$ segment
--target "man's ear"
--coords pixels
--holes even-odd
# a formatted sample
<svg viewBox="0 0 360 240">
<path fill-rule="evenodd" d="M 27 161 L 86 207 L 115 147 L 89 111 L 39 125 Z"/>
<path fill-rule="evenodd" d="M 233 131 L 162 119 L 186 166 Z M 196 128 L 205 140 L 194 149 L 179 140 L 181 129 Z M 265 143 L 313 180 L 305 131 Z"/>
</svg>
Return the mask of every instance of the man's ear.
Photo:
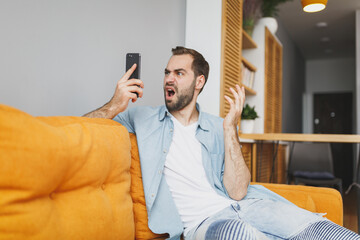
<svg viewBox="0 0 360 240">
<path fill-rule="evenodd" d="M 205 83 L 205 79 L 204 75 L 201 75 L 196 78 L 196 83 L 195 88 L 199 90 L 201 90 L 203 87 Z"/>
</svg>

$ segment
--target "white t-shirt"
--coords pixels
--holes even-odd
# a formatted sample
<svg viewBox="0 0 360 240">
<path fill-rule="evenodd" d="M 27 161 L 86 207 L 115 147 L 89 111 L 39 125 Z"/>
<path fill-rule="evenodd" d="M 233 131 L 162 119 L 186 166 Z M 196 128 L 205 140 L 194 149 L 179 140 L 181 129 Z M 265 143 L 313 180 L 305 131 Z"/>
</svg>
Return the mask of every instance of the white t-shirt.
<svg viewBox="0 0 360 240">
<path fill-rule="evenodd" d="M 185 228 L 184 232 L 185 236 L 191 229 L 199 224 L 206 218 L 216 213 L 229 206 L 235 201 L 224 197 L 216 193 L 214 189 L 209 183 L 202 163 L 201 144 L 195 137 L 197 126 L 197 122 L 188 126 L 183 126 L 176 118 L 172 117 L 174 125 L 174 133 L 172 142 L 165 162 L 164 175 Z"/>
</svg>

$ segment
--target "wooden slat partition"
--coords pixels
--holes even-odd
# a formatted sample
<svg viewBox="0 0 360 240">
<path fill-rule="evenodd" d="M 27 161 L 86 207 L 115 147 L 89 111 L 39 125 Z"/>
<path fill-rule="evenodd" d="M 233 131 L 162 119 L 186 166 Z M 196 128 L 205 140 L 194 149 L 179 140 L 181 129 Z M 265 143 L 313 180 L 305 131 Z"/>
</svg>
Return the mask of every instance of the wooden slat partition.
<svg viewBox="0 0 360 240">
<path fill-rule="evenodd" d="M 265 30 L 265 102 L 264 125 L 264 133 L 281 133 L 282 115 L 282 52 L 282 48 L 275 37 L 271 33 L 266 27 Z"/>
<path fill-rule="evenodd" d="M 251 174 L 252 170 L 252 144 L 250 143 L 242 143 L 242 151 L 244 159 L 245 162 Z"/>
<path fill-rule="evenodd" d="M 257 156 L 256 163 L 257 168 L 256 179 L 257 182 L 263 182 L 267 183 L 269 182 L 272 168 L 273 145 L 274 144 L 261 143 L 257 144 L 256 151 Z"/>
<path fill-rule="evenodd" d="M 224 98 L 225 95 L 232 97 L 232 95 L 229 91 L 229 87 L 233 87 L 237 84 L 240 84 L 241 76 L 241 59 L 242 37 L 242 0 L 222 0 L 222 38 L 221 61 L 221 74 L 220 97 L 220 116 L 225 117 L 229 110 L 229 105 Z"/>
<path fill-rule="evenodd" d="M 286 145 L 277 144 L 271 143 L 254 143 L 254 146 L 256 146 L 256 155 L 253 156 L 255 164 L 253 164 L 252 168 L 256 168 L 256 176 L 253 176 L 252 180 L 254 181 L 268 183 L 285 183 L 286 179 Z"/>
</svg>

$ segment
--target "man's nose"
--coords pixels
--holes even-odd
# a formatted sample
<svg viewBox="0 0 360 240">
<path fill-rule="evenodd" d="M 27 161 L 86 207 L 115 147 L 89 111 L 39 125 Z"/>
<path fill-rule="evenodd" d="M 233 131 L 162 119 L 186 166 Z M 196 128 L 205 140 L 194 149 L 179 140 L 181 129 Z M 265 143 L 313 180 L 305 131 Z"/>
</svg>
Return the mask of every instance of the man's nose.
<svg viewBox="0 0 360 240">
<path fill-rule="evenodd" d="M 173 83 L 175 80 L 175 75 L 173 73 L 169 73 L 166 77 L 165 82 L 168 83 Z"/>
</svg>

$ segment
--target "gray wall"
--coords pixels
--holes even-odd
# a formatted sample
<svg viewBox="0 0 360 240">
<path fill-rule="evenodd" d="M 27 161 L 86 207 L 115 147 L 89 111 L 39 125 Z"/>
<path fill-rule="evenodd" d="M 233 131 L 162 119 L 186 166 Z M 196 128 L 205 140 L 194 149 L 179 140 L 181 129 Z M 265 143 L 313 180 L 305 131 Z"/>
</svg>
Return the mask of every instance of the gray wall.
<svg viewBox="0 0 360 240">
<path fill-rule="evenodd" d="M 355 58 L 335 58 L 333 59 L 328 59 L 308 60 L 306 63 L 306 93 L 304 97 L 304 100 L 306 103 L 304 107 L 304 132 L 309 133 L 313 133 L 313 94 L 316 93 L 354 92 L 355 86 Z M 353 106 L 354 112 L 353 129 L 355 129 L 355 116 L 356 110 L 355 105 L 356 99 L 354 93 L 354 102 Z"/>
<path fill-rule="evenodd" d="M 308 60 L 306 63 L 306 93 L 329 92 L 344 92 L 349 91 L 353 92 L 355 88 L 355 58 L 337 58 L 335 59 L 330 59 Z"/>
<path fill-rule="evenodd" d="M 283 64 L 282 107 L 282 132 L 287 133 L 302 133 L 302 95 L 305 90 L 305 61 L 301 52 L 296 46 L 292 40 L 279 19 L 278 18 L 278 23 L 279 27 L 276 34 L 283 46 Z"/>
<path fill-rule="evenodd" d="M 8 1 L 0 0 L 0 27 L 1 31 L 0 46 L 0 103 L 10 105 L 34 115 L 81 115 L 102 105 L 110 99 L 114 91 L 116 83 L 125 72 L 125 53 L 130 52 L 140 52 L 142 56 L 142 79 L 145 84 L 144 97 L 136 104 L 157 105 L 163 103 L 162 81 L 164 68 L 171 54 L 170 49 L 177 45 L 184 45 L 185 39 L 185 0 L 133 0 L 129 1 L 101 0 L 14 0 Z"/>
</svg>

